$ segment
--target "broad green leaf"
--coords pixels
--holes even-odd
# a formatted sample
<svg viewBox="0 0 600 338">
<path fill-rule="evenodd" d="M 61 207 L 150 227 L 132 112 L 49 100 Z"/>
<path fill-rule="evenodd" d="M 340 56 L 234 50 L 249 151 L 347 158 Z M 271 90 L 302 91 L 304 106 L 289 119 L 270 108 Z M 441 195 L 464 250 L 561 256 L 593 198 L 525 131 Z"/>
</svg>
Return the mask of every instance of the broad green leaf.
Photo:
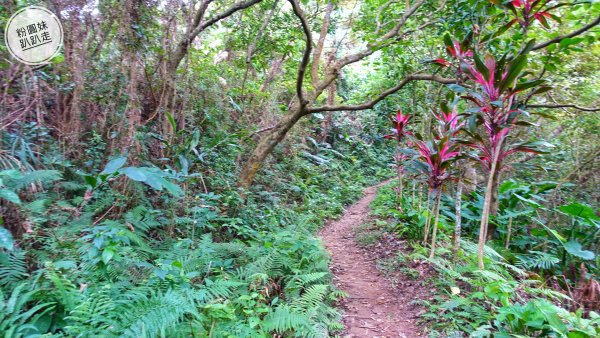
<svg viewBox="0 0 600 338">
<path fill-rule="evenodd" d="M 165 112 L 166 115 L 168 120 L 172 127 L 175 132 L 177 131 L 177 127 L 174 118 L 171 113 L 167 112 Z"/>
<path fill-rule="evenodd" d="M 466 91 L 467 90 L 463 87 L 459 85 L 455 84 L 450 84 L 446 86 L 451 90 L 458 93 L 465 93 Z"/>
<path fill-rule="evenodd" d="M 544 224 L 544 223 L 537 219 L 535 221 L 543 227 L 557 239 L 561 242 L 566 242 L 566 238 L 560 234 L 555 230 L 550 228 Z"/>
<path fill-rule="evenodd" d="M 524 197 L 517 194 L 514 194 L 514 196 L 523 201 L 534 207 L 539 208 L 543 208 L 543 205 L 540 204 L 535 201 Z"/>
<path fill-rule="evenodd" d="M 600 219 L 595 213 L 593 209 L 589 206 L 575 202 L 570 204 L 558 207 L 558 210 L 568 215 L 575 217 L 581 217 L 587 219 L 600 220 Z"/>
<path fill-rule="evenodd" d="M 118 157 L 108 162 L 104 169 L 100 174 L 110 174 L 114 173 L 122 167 L 125 163 L 127 159 L 126 157 Z"/>
<path fill-rule="evenodd" d="M 544 85 L 534 89 L 531 93 L 531 95 L 545 93 L 543 92 L 547 92 L 553 89 L 553 87 L 548 85 Z"/>
<path fill-rule="evenodd" d="M 193 135 L 192 139 L 190 143 L 190 149 L 194 149 L 198 146 L 199 142 L 200 132 L 198 129 L 195 129 L 193 133 Z"/>
<path fill-rule="evenodd" d="M 180 197 L 183 195 L 183 191 L 178 185 L 171 182 L 165 179 L 162 180 L 164 180 L 162 183 L 162 184 L 167 191 L 171 194 L 176 197 Z"/>
<path fill-rule="evenodd" d="M 77 264 L 75 261 L 69 260 L 62 260 L 53 263 L 54 267 L 61 269 L 73 269 L 77 268 Z"/>
<path fill-rule="evenodd" d="M 120 170 L 120 172 L 124 174 L 131 179 L 135 181 L 144 182 L 147 178 L 148 177 L 144 174 L 143 170 L 137 167 L 127 167 Z"/>
<path fill-rule="evenodd" d="M 540 85 L 546 81 L 544 80 L 535 80 L 531 81 L 523 82 L 517 84 L 515 87 L 515 90 L 520 91 L 535 87 Z"/>
<path fill-rule="evenodd" d="M 14 191 L 6 189 L 0 189 L 0 197 L 9 201 L 16 204 L 21 204 L 20 198 L 19 197 Z"/>
<path fill-rule="evenodd" d="M 576 38 L 567 38 L 560 41 L 559 45 L 561 49 L 563 49 L 569 47 L 569 46 L 577 44 L 585 40 L 583 39 L 585 38 L 578 37 L 574 37 Z"/>
<path fill-rule="evenodd" d="M 105 248 L 102 253 L 102 261 L 106 264 L 111 260 L 115 253 L 114 249 L 113 249 L 109 247 L 107 248 Z"/>
<path fill-rule="evenodd" d="M 14 247 L 14 242 L 13 237 L 10 231 L 3 227 L 0 227 L 0 248 L 3 248 L 12 251 Z"/>
<path fill-rule="evenodd" d="M 520 184 L 513 180 L 507 180 L 501 184 L 498 190 L 501 193 L 503 193 L 515 188 L 517 188 L 522 186 L 524 185 Z"/>
<path fill-rule="evenodd" d="M 595 259 L 595 254 L 591 251 L 586 250 L 582 250 L 582 246 L 579 242 L 572 240 L 568 242 L 563 244 L 566 251 L 570 254 L 585 260 L 591 260 Z"/>
<path fill-rule="evenodd" d="M 452 39 L 449 34 L 445 34 L 443 38 L 444 43 L 446 46 L 447 47 L 451 47 L 453 46 L 453 42 Z"/>
<path fill-rule="evenodd" d="M 507 74 L 501 85 L 500 89 L 501 93 L 510 88 L 521 73 L 521 72 L 527 63 L 527 55 L 520 55 L 514 59 L 508 67 Z"/>
<path fill-rule="evenodd" d="M 96 188 L 98 184 L 98 180 L 95 176 L 89 175 L 85 175 L 84 177 L 84 181 L 93 188 Z"/>
<path fill-rule="evenodd" d="M 473 57 L 477 71 L 482 74 L 485 79 L 485 80 L 489 80 L 490 76 L 490 71 L 476 53 L 473 53 Z"/>
<path fill-rule="evenodd" d="M 535 46 L 535 39 L 531 39 L 533 40 L 528 41 L 526 45 L 521 52 L 521 55 L 524 55 L 530 52 Z"/>
</svg>

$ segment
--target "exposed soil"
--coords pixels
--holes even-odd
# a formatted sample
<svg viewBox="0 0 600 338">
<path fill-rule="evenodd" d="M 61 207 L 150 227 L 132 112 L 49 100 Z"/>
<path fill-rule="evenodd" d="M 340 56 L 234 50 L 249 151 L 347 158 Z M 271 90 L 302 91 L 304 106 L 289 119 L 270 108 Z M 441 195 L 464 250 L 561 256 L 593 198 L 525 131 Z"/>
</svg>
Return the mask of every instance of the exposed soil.
<svg viewBox="0 0 600 338">
<path fill-rule="evenodd" d="M 363 198 L 348 208 L 340 219 L 329 223 L 320 233 L 332 258 L 331 268 L 334 275 L 334 282 L 338 288 L 350 294 L 340 304 L 344 312 L 343 321 L 346 327 L 343 337 L 376 337 L 380 338 L 389 337 L 405 337 L 409 338 L 423 335 L 423 331 L 416 323 L 421 309 L 412 302 L 427 293 L 418 281 L 409 279 L 398 281 L 392 284 L 376 267 L 376 260 L 381 257 L 381 251 L 374 248 L 370 251 L 359 246 L 355 241 L 355 228 L 369 220 L 369 204 L 374 199 L 377 188 L 385 183 L 367 188 Z"/>
</svg>

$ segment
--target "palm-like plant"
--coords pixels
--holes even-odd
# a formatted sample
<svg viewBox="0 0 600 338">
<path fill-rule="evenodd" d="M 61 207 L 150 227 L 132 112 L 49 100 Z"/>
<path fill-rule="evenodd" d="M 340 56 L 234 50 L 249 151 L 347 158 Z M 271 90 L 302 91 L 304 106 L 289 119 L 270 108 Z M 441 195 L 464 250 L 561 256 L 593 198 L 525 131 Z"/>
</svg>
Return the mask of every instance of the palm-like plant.
<svg viewBox="0 0 600 338">
<path fill-rule="evenodd" d="M 506 24 L 503 28 L 505 30 L 516 23 L 519 23 L 520 27 L 526 32 L 530 25 L 537 21 L 538 21 L 546 28 L 551 28 L 547 20 L 550 19 L 557 21 L 560 19 L 549 12 L 558 6 L 553 6 L 544 8 L 548 2 L 543 0 L 514 0 L 505 3 L 504 5 L 512 12 L 515 18 Z"/>
<path fill-rule="evenodd" d="M 453 252 L 456 258 L 460 242 L 462 222 L 461 216 L 462 204 L 461 206 L 462 190 L 463 170 L 460 159 L 458 157 L 455 162 L 454 178 L 457 182 L 456 184 L 455 207 L 455 227 L 453 237 Z M 462 117 L 458 114 L 456 106 L 451 109 L 443 102 L 440 113 L 435 114 L 437 120 L 439 124 L 440 133 L 453 135 L 451 136 L 454 137 L 461 131 L 465 123 L 462 121 Z M 461 152 L 460 144 L 458 144 L 456 151 Z"/>
<path fill-rule="evenodd" d="M 415 143 L 419 156 L 418 168 L 428 176 L 429 193 L 428 202 L 433 196 L 434 202 L 432 212 L 432 216 L 434 220 L 431 241 L 430 259 L 434 257 L 436 239 L 439 217 L 439 208 L 442 188 L 445 182 L 449 180 L 451 176 L 449 170 L 452 164 L 458 157 L 459 153 L 458 149 L 459 145 L 454 138 L 461 124 L 458 120 L 458 115 L 456 110 L 449 111 L 442 108 L 442 112 L 434 115 L 438 121 L 439 127 L 431 140 L 424 140 L 416 135 Z M 424 243 L 427 243 L 431 221 L 431 217 L 428 217 L 425 226 Z"/>
<path fill-rule="evenodd" d="M 461 55 L 456 56 L 468 81 L 473 82 L 472 89 L 459 88 L 463 93 L 463 97 L 473 103 L 475 107 L 472 111 L 472 122 L 467 130 L 470 140 L 464 144 L 477 150 L 479 154 L 477 158 L 488 173 L 488 178 L 480 228 L 478 258 L 479 268 L 483 269 L 483 250 L 487 237 L 490 212 L 497 193 L 498 173 L 503 169 L 505 158 L 511 154 L 520 151 L 540 153 L 539 146 L 544 144 L 539 142 L 509 144 L 508 139 L 510 131 L 520 125 L 532 125 L 519 119 L 528 113 L 517 104 L 516 97 L 519 92 L 538 86 L 544 82 L 542 80 L 524 81 L 517 82 L 524 77 L 522 72 L 527 63 L 526 54 L 529 48 L 525 48 L 523 52 L 512 59 L 505 55 L 497 61 L 490 53 L 482 60 L 476 53 L 472 52 L 472 61 Z M 544 86 L 533 91 L 530 95 L 544 91 Z M 483 134 L 478 133 L 477 126 L 483 126 Z"/>
<path fill-rule="evenodd" d="M 392 134 L 385 135 L 384 138 L 388 139 L 392 139 L 396 140 L 396 153 L 395 157 L 397 173 L 398 182 L 397 195 L 398 207 L 401 208 L 401 204 L 400 201 L 402 197 L 403 191 L 403 173 L 404 169 L 403 164 L 406 159 L 406 155 L 402 154 L 402 143 L 405 137 L 411 134 L 406 128 L 412 116 L 403 114 L 401 110 L 398 110 L 395 116 L 391 118 L 394 127 L 392 130 Z"/>
</svg>

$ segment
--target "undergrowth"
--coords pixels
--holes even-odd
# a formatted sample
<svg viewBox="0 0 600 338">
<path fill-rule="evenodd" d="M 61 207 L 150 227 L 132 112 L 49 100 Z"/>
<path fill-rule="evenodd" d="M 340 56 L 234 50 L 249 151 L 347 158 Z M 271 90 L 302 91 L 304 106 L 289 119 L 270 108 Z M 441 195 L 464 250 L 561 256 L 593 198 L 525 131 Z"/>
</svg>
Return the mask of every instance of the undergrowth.
<svg viewBox="0 0 600 338">
<path fill-rule="evenodd" d="M 194 168 L 159 167 L 148 162 L 134 163 L 125 157 L 116 157 L 100 168 L 61 161 L 51 161 L 48 155 L 43 169 L 22 170 L 19 166 L 0 170 L 0 201 L 3 212 L 0 237 L 0 329 L 6 337 L 233 337 L 270 337 L 274 336 L 327 337 L 341 331 L 340 314 L 332 304 L 345 294 L 332 285 L 328 264 L 329 258 L 315 232 L 326 219 L 339 216 L 344 206 L 360 196 L 365 185 L 391 174 L 386 170 L 372 172 L 372 162 L 384 159 L 386 155 L 361 156 L 370 150 L 360 145 L 339 143 L 349 155 L 344 156 L 323 144 L 314 143 L 311 149 L 300 150 L 312 156 L 294 156 L 291 160 L 274 164 L 265 170 L 260 182 L 250 191 L 240 192 L 235 186 L 235 177 L 222 168 L 233 167 L 236 153 L 233 144 L 200 160 L 186 159 Z"/>
<path fill-rule="evenodd" d="M 579 309 L 572 311 L 568 310 L 573 299 L 563 290 L 550 287 L 546 279 L 540 277 L 540 270 L 544 270 L 545 264 L 527 265 L 519 264 L 523 259 L 513 260 L 514 255 L 501 254 L 491 245 L 485 247 L 486 270 L 479 270 L 477 266 L 477 244 L 468 233 L 461 239 L 461 248 L 457 256 L 452 255 L 451 236 L 443 235 L 441 239 L 442 245 L 437 249 L 435 258 L 429 259 L 428 248 L 421 245 L 422 231 L 427 211 L 418 212 L 418 201 L 404 198 L 402 202 L 403 212 L 399 211 L 396 202 L 396 194 L 392 187 L 398 184 L 393 182 L 381 189 L 371 205 L 373 215 L 389 224 L 382 229 L 410 242 L 411 252 L 398 252 L 397 256 L 380 263 L 380 269 L 400 271 L 408 278 L 413 275 L 410 262 L 423 262 L 435 270 L 435 274 L 421 281 L 424 288 L 431 288 L 433 295 L 430 299 L 417 300 L 426 310 L 422 316 L 422 321 L 428 328 L 428 336 L 436 337 L 598 337 L 600 333 L 600 316 L 594 311 Z M 453 221 L 449 215 L 440 221 L 443 233 L 451 233 Z M 363 238 L 375 233 L 379 235 L 382 227 L 361 232 Z"/>
</svg>

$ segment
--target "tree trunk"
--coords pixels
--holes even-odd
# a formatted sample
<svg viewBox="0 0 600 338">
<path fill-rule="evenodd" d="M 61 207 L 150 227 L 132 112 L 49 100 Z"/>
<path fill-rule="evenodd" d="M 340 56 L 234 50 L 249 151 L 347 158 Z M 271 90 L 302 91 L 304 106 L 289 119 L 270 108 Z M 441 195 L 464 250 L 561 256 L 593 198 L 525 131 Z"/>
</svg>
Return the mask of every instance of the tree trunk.
<svg viewBox="0 0 600 338">
<path fill-rule="evenodd" d="M 505 249 L 509 249 L 510 240 L 512 228 L 513 217 L 510 217 L 507 229 L 507 233 L 505 241 Z"/>
<path fill-rule="evenodd" d="M 442 187 L 438 188 L 435 194 L 434 211 L 434 223 L 432 235 L 431 247 L 430 254 L 429 258 L 431 259 L 434 258 L 435 254 L 436 239 L 439 217 L 439 213 L 441 194 L 441 188 Z"/>
<path fill-rule="evenodd" d="M 333 113 L 328 113 L 325 117 L 321 124 L 320 138 L 320 142 L 326 142 L 333 120 Z M 337 88 L 336 83 L 332 82 L 330 86 L 328 87 L 327 92 L 328 96 L 326 101 L 328 105 L 334 105 Z"/>
<path fill-rule="evenodd" d="M 403 169 L 401 159 L 401 153 L 400 151 L 401 147 L 399 143 L 397 145 L 396 157 L 397 175 L 398 181 L 397 202 L 397 206 L 399 211 L 402 212 L 402 207 L 403 185 Z"/>
<path fill-rule="evenodd" d="M 462 175 L 459 174 L 459 178 L 456 189 L 455 202 L 455 219 L 456 217 L 455 224 L 453 246 L 453 259 L 456 260 L 458 253 L 459 247 L 460 247 L 462 219 L 462 192 L 463 188 L 462 181 Z"/>
<path fill-rule="evenodd" d="M 140 40 L 132 27 L 139 25 L 141 5 L 138 0 L 129 0 L 124 3 L 127 9 L 124 13 L 123 24 L 120 28 L 122 38 L 120 42 L 120 47 L 123 55 L 122 64 L 123 73 L 127 79 L 126 94 L 127 92 L 127 100 L 124 114 L 126 118 L 125 130 L 120 130 L 119 142 L 118 146 L 121 154 L 129 153 L 130 157 L 133 161 L 137 161 L 137 154 L 139 154 L 140 148 L 139 144 L 135 141 L 135 136 L 137 129 L 141 124 L 142 108 L 142 97 L 140 93 L 139 86 L 142 76 L 141 72 L 144 66 L 141 63 L 135 48 L 140 44 Z"/>
<path fill-rule="evenodd" d="M 413 180 L 412 185 L 411 203 L 411 206 L 414 210 L 415 205 L 415 201 L 416 185 L 416 180 Z"/>
<path fill-rule="evenodd" d="M 419 213 L 421 212 L 422 200 L 423 191 L 422 186 L 423 185 L 419 184 L 418 193 L 418 202 L 417 209 Z"/>
<path fill-rule="evenodd" d="M 431 216 L 429 209 L 431 197 L 431 190 L 428 191 L 426 207 L 425 209 L 426 211 L 426 222 L 425 226 L 424 233 L 423 245 L 426 245 L 428 240 L 430 224 Z"/>
<path fill-rule="evenodd" d="M 303 115 L 301 110 L 298 104 L 294 104 L 289 112 L 274 128 L 264 133 L 250 156 L 243 166 L 240 176 L 239 186 L 246 189 L 250 187 L 258 171 L 264 162 L 266 158 L 271 152 L 277 144 L 281 142 L 288 132 Z"/>
<path fill-rule="evenodd" d="M 498 191 L 500 179 L 500 172 L 496 172 L 494 176 L 493 188 L 492 192 L 490 210 L 490 216 L 496 216 L 498 211 L 498 205 L 499 201 L 498 196 Z M 497 228 L 495 223 L 489 223 L 488 228 L 486 231 L 486 240 L 492 240 Z M 498 163 L 497 167 L 501 167 L 501 163 Z"/>
<path fill-rule="evenodd" d="M 484 269 L 483 255 L 487 236 L 487 230 L 489 221 L 489 217 L 495 185 L 494 184 L 498 161 L 499 154 L 502 147 L 502 140 L 496 147 L 493 152 L 493 156 L 490 170 L 487 183 L 485 196 L 480 227 L 478 245 L 478 269 Z"/>
<path fill-rule="evenodd" d="M 82 105 L 85 81 L 86 65 L 87 58 L 86 53 L 87 48 L 85 36 L 87 27 L 84 27 L 84 23 L 78 17 L 83 9 L 78 6 L 73 6 L 72 10 L 75 15 L 75 19 L 68 20 L 70 24 L 64 25 L 67 31 L 65 35 L 64 46 L 65 64 L 70 76 L 70 80 L 74 85 L 73 89 L 70 93 L 70 100 L 69 104 L 64 106 L 59 117 L 59 121 L 57 128 L 59 134 L 59 138 L 64 145 L 65 152 L 72 154 L 81 150 L 78 146 L 82 132 L 82 119 L 85 117 L 83 113 L 85 109 Z M 65 9 L 62 5 L 58 10 Z"/>
</svg>

